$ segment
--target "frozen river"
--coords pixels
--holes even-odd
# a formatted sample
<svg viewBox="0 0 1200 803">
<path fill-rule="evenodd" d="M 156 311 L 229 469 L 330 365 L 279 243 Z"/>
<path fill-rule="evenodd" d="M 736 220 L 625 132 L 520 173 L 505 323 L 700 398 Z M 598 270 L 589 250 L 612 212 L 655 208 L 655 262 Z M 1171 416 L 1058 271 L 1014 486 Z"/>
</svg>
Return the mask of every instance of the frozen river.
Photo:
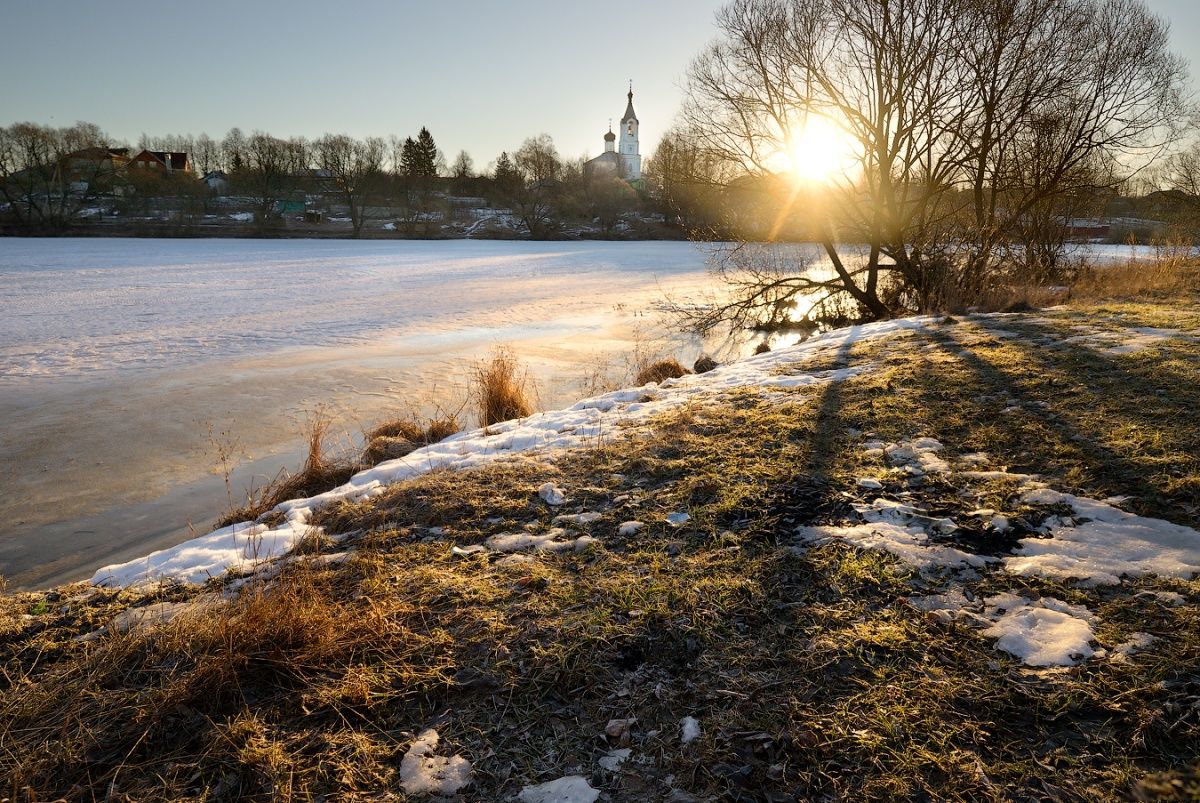
<svg viewBox="0 0 1200 803">
<path fill-rule="evenodd" d="M 470 367 L 498 344 L 509 344 L 532 369 L 543 408 L 562 406 L 583 394 L 592 375 L 623 380 L 629 355 L 637 348 L 694 358 L 699 345 L 665 333 L 652 309 L 665 295 L 686 296 L 705 285 L 705 252 L 688 243 L 584 243 L 244 240 L 0 239 L 0 572 L 17 588 L 84 577 L 101 564 L 146 553 L 206 529 L 228 501 L 218 455 L 228 450 L 242 467 L 233 480 L 234 491 L 295 461 L 300 421 L 320 406 L 334 417 L 347 449 L 363 428 L 392 413 L 426 414 L 463 404 Z"/>
</svg>

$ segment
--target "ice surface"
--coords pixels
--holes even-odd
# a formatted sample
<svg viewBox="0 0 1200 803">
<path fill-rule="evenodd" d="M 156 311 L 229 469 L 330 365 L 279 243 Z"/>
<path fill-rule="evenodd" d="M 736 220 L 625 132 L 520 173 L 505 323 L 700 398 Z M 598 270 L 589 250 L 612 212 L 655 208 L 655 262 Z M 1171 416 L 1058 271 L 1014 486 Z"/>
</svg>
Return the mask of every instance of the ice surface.
<svg viewBox="0 0 1200 803">
<path fill-rule="evenodd" d="M 421 335 L 432 350 L 456 329 L 491 331 L 496 341 L 519 339 L 506 327 L 552 328 L 556 317 L 578 313 L 577 299 L 658 297 L 673 277 L 693 277 L 697 285 L 704 275 L 704 252 L 682 243 L 564 243 L 268 240 L 169 240 L 0 238 L 0 378 L 31 377 L 57 378 L 131 369 L 174 367 L 225 357 L 257 355 L 285 348 L 360 345 L 395 335 Z"/>
</svg>

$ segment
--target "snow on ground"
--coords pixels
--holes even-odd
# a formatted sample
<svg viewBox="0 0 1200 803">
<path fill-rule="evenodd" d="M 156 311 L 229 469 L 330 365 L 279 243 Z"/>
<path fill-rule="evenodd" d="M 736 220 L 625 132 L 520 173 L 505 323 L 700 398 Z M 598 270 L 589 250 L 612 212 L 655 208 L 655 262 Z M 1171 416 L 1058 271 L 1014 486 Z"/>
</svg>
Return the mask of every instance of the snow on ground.
<svg viewBox="0 0 1200 803">
<path fill-rule="evenodd" d="M 701 728 L 698 720 L 691 716 L 684 716 L 680 722 L 680 740 L 682 744 L 687 745 L 697 740 L 702 734 Z"/>
<path fill-rule="evenodd" d="M 1142 517 L 1119 509 L 1107 503 L 1042 488 L 1024 493 L 1022 501 L 1035 505 L 1067 505 L 1075 512 L 1076 518 L 1051 517 L 1044 528 L 1050 537 L 1023 540 L 1018 554 L 1004 560 L 1006 570 L 1015 574 L 1076 581 L 1083 585 L 1117 585 L 1123 576 L 1131 577 L 1149 575 L 1187 579 L 1200 572 L 1200 531 L 1161 520 Z"/>
<path fill-rule="evenodd" d="M 523 787 L 518 797 L 520 803 L 594 803 L 599 797 L 599 791 L 591 787 L 585 778 L 576 775 L 561 778 L 541 784 Z"/>
<path fill-rule="evenodd" d="M 1092 628 L 1094 617 L 1087 609 L 1047 597 L 1033 600 L 1013 594 L 1002 594 L 986 599 L 987 615 L 995 622 L 983 631 L 983 635 L 995 639 L 996 648 L 1012 654 L 1028 665 L 1037 667 L 1066 666 L 1078 664 L 1095 654 L 1090 644 L 1095 638 Z"/>
<path fill-rule="evenodd" d="M 691 375 L 639 388 L 621 390 L 581 401 L 574 406 L 463 433 L 355 475 L 347 484 L 313 498 L 290 500 L 275 509 L 286 516 L 286 523 L 274 528 L 241 522 L 136 560 L 100 568 L 91 579 L 96 584 L 122 586 L 167 579 L 196 583 L 230 568 L 243 570 L 280 556 L 311 531 L 308 522 L 315 511 L 338 501 L 359 502 L 382 494 L 388 486 L 437 469 L 470 469 L 500 460 L 574 448 L 589 448 L 607 439 L 626 436 L 647 427 L 652 418 L 691 402 L 720 397 L 748 387 L 765 393 L 820 385 L 871 370 L 870 365 L 813 373 L 798 371 L 795 364 L 814 354 L 836 352 L 857 342 L 901 335 L 931 325 L 933 318 L 913 318 L 846 328 L 812 338 L 802 344 L 738 361 L 701 375 Z M 543 500 L 557 500 L 561 489 L 543 487 Z"/>
<path fill-rule="evenodd" d="M 442 757 L 434 755 L 441 738 L 436 730 L 428 729 L 418 735 L 402 759 L 399 770 L 400 782 L 405 793 L 409 795 L 429 794 L 444 797 L 454 795 L 471 781 L 471 763 L 461 756 Z"/>
<path fill-rule="evenodd" d="M 1033 476 L 986 469 L 991 459 L 984 453 L 971 453 L 953 458 L 942 457 L 943 444 L 929 437 L 896 443 L 868 440 L 862 444 L 863 456 L 888 462 L 892 476 L 939 474 L 966 481 L 1008 479 L 1022 487 L 1021 502 L 1034 507 L 1068 507 L 1074 515 L 1050 515 L 1039 529 L 1043 537 L 1023 539 L 1014 555 L 975 555 L 935 541 L 935 537 L 953 534 L 959 525 L 951 518 L 934 518 L 912 505 L 884 498 L 853 506 L 862 522 L 840 526 L 802 527 L 796 532 L 801 543 L 819 543 L 839 539 L 859 548 L 886 552 L 921 572 L 1001 569 L 1004 574 L 1072 581 L 1079 587 L 1119 584 L 1123 577 L 1152 576 L 1187 579 L 1200 573 L 1200 531 L 1165 521 L 1138 516 L 1115 507 L 1120 500 L 1095 500 L 1054 491 Z M 995 646 L 1034 667 L 1071 666 L 1103 653 L 1092 648 L 1096 618 L 1088 609 L 1048 597 L 1034 600 L 1013 594 L 1001 594 L 981 600 L 969 596 L 956 585 L 943 593 L 912 597 L 908 603 L 945 622 L 965 620 L 983 626 L 982 635 L 994 640 Z M 1150 645 L 1153 637 L 1135 633 L 1128 642 L 1114 647 L 1109 657 L 1119 661 Z M 1010 530 L 1010 519 L 988 508 L 965 513 L 1001 533 Z M 1149 591 L 1143 596 L 1168 605 L 1183 604 L 1184 598 L 1175 592 Z"/>
<path fill-rule="evenodd" d="M 1106 330 L 1088 326 L 1078 326 L 1074 329 L 1085 333 L 1056 341 L 1059 348 L 1080 345 L 1102 354 L 1110 356 L 1116 356 L 1136 353 L 1160 346 L 1169 341 L 1178 340 L 1194 342 L 1195 338 L 1184 334 L 1181 330 L 1149 327 L 1126 327 L 1116 330 Z"/>
<path fill-rule="evenodd" d="M 803 543 L 820 543 L 835 540 L 842 540 L 859 548 L 886 551 L 917 570 L 930 571 L 945 568 L 952 569 L 983 568 L 996 559 L 975 555 L 953 547 L 937 544 L 931 541 L 930 532 L 952 532 L 957 527 L 950 519 L 932 519 L 916 508 L 880 498 L 871 505 L 856 505 L 856 511 L 865 523 L 843 526 L 816 526 L 799 528 L 798 537 Z"/>
</svg>

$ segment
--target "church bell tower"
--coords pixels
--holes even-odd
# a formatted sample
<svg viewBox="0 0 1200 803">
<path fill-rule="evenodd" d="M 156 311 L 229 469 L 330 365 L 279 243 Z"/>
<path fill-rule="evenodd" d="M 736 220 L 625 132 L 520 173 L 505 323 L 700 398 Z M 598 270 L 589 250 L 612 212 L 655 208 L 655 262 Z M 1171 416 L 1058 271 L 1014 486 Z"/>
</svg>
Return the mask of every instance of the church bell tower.
<svg viewBox="0 0 1200 803">
<path fill-rule="evenodd" d="M 619 151 L 625 170 L 625 177 L 631 181 L 639 180 L 641 176 L 641 161 L 638 130 L 639 122 L 634 111 L 632 85 L 631 81 L 628 96 L 628 104 L 620 124 L 620 132 Z"/>
</svg>

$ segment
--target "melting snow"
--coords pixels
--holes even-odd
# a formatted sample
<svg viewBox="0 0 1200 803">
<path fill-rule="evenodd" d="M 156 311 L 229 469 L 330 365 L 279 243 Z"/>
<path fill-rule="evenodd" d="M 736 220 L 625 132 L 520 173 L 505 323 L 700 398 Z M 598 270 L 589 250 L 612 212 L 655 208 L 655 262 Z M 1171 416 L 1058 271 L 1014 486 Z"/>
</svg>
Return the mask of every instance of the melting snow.
<svg viewBox="0 0 1200 803">
<path fill-rule="evenodd" d="M 533 786 L 527 786 L 522 789 L 519 795 L 520 803 L 593 803 L 599 798 L 599 791 L 591 787 L 582 776 L 567 776 L 562 778 Z"/>
<path fill-rule="evenodd" d="M 671 526 L 676 528 L 681 527 L 689 521 L 691 517 L 687 512 L 677 512 L 666 515 L 666 522 Z"/>
<path fill-rule="evenodd" d="M 565 529 L 555 528 L 543 534 L 523 533 L 507 533 L 489 537 L 483 544 L 487 549 L 498 552 L 544 551 L 549 552 L 582 551 L 596 542 L 595 538 L 586 535 L 575 538 L 567 538 Z"/>
<path fill-rule="evenodd" d="M 681 730 L 681 735 L 680 739 L 682 744 L 690 744 L 700 737 L 701 733 L 700 725 L 697 719 L 691 716 L 687 716 L 682 719 L 680 724 Z"/>
<path fill-rule="evenodd" d="M 429 729 L 422 732 L 412 744 L 402 759 L 399 771 L 401 785 L 405 792 L 410 795 L 423 793 L 444 796 L 454 795 L 471 780 L 471 763 L 461 756 L 443 757 L 432 755 L 440 740 L 437 730 Z"/>
<path fill-rule="evenodd" d="M 538 492 L 541 499 L 551 506 L 559 506 L 565 503 L 566 498 L 564 492 L 552 483 L 548 482 L 540 487 Z"/>
<path fill-rule="evenodd" d="M 1128 662 L 1131 656 L 1135 653 L 1143 650 L 1150 646 L 1157 639 L 1148 633 L 1136 632 L 1131 635 L 1129 639 L 1116 647 L 1112 651 L 1111 660 L 1121 663 Z"/>
<path fill-rule="evenodd" d="M 616 771 L 622 763 L 628 760 L 632 752 L 630 748 L 613 749 L 606 755 L 600 758 L 597 763 L 601 768 L 611 772 Z"/>
<path fill-rule="evenodd" d="M 1037 489 L 1024 494 L 1023 499 L 1027 504 L 1042 505 L 1066 504 L 1084 521 L 1066 522 L 1057 517 L 1051 517 L 1047 531 L 1053 537 L 1023 540 L 1018 555 L 1004 559 L 1005 568 L 1014 574 L 1076 580 L 1086 585 L 1116 585 L 1122 576 L 1154 575 L 1187 579 L 1200 572 L 1200 531 L 1156 519 L 1141 517 L 1102 502 L 1046 489 Z"/>
<path fill-rule="evenodd" d="M 1096 653 L 1089 643 L 1096 638 L 1091 628 L 1095 617 L 1085 608 L 1071 605 L 1053 598 L 1044 598 L 1034 601 L 1012 594 L 1003 594 L 986 599 L 988 617 L 995 622 L 982 633 L 996 640 L 996 648 L 1014 655 L 1030 666 L 1043 667 L 1076 665 Z"/>
<path fill-rule="evenodd" d="M 996 559 L 969 553 L 956 548 L 935 543 L 930 538 L 930 531 L 945 533 L 954 531 L 957 527 L 951 519 L 930 517 L 914 507 L 882 498 L 869 505 L 855 505 L 855 511 L 866 523 L 843 526 L 819 526 L 803 527 L 798 530 L 800 540 L 807 543 L 818 543 L 841 539 L 859 548 L 886 551 L 918 570 L 983 568 Z"/>
</svg>

